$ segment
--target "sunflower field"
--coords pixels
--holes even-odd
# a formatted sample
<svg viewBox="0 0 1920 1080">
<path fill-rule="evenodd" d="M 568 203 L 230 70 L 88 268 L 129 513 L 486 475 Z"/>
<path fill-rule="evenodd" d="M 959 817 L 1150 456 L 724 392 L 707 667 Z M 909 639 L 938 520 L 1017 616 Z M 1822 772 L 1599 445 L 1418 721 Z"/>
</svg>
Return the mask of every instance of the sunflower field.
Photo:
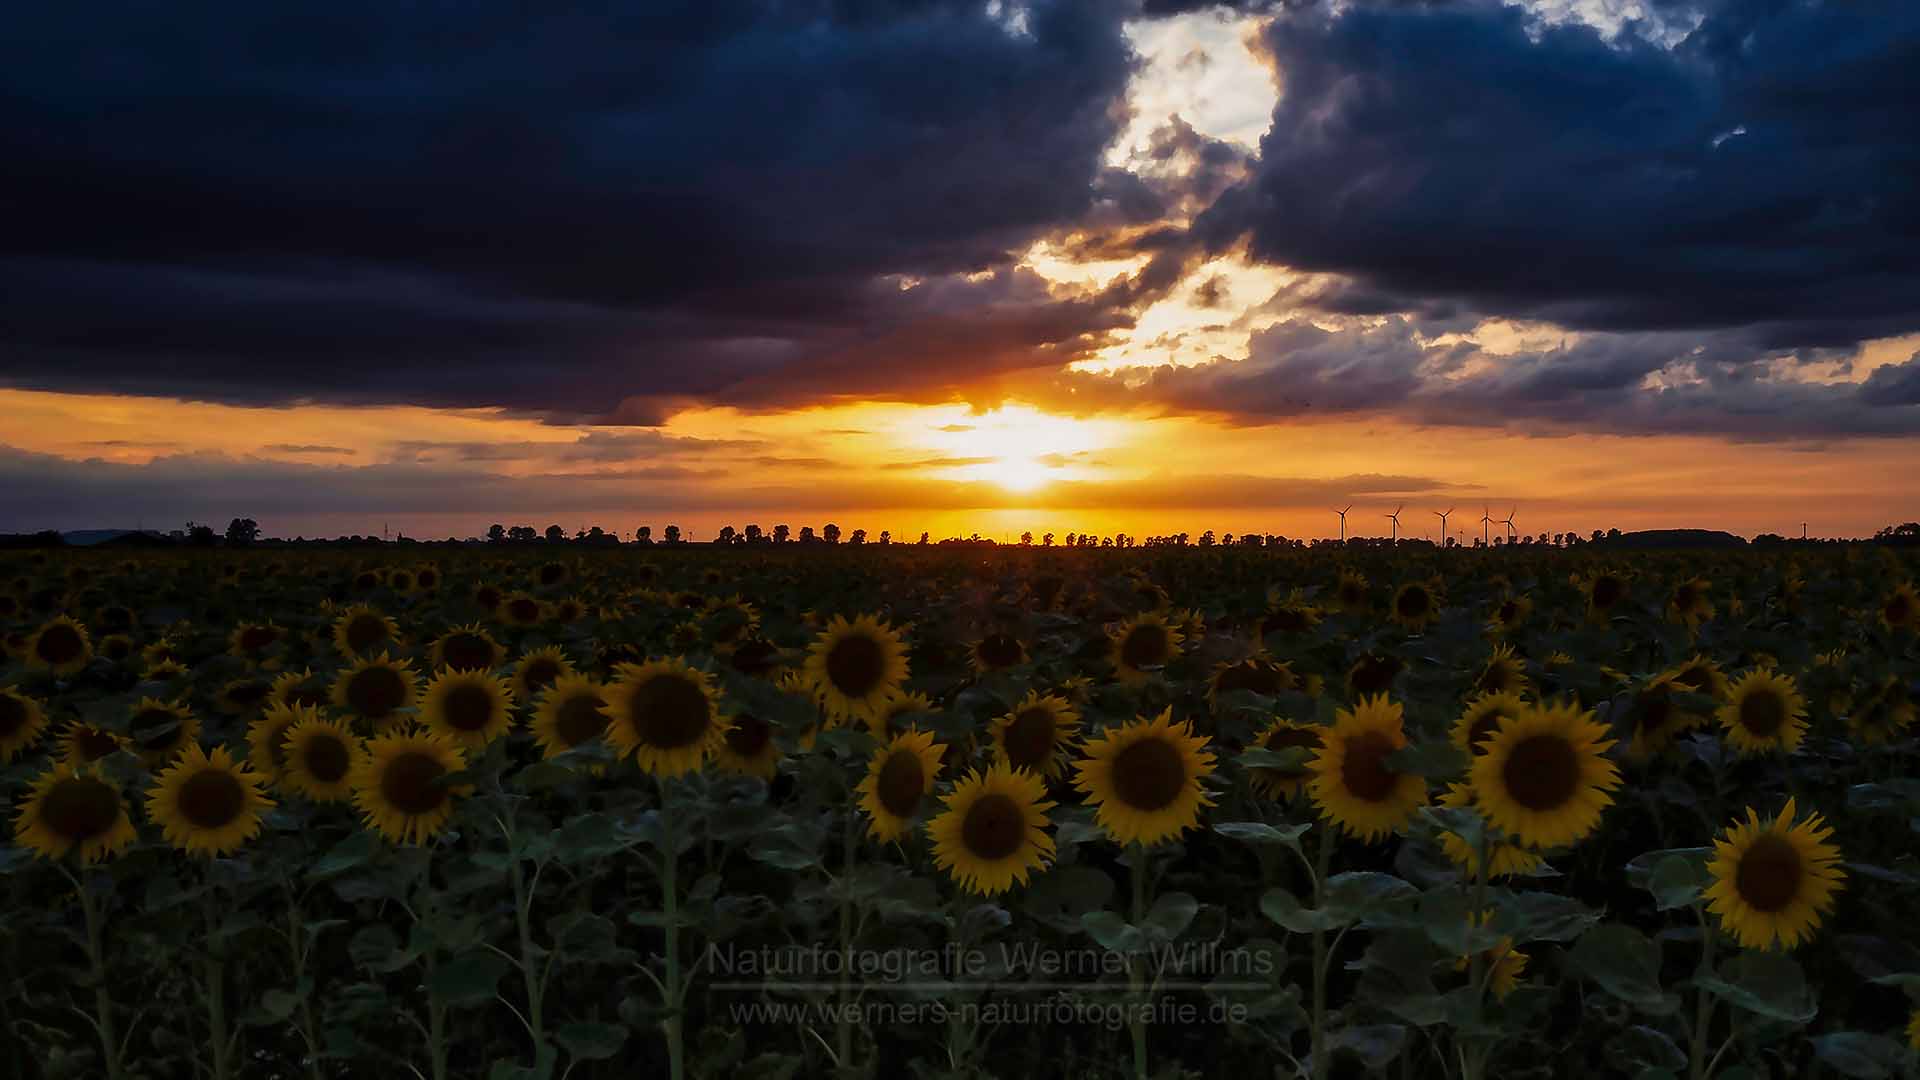
<svg viewBox="0 0 1920 1080">
<path fill-rule="evenodd" d="M 1683 552 L 1324 546 L 1306 549 L 776 545 L 579 548 L 513 544 L 0 553 L 0 898 L 0 1080 L 18 1078 L 1109 1077 L 1920 1077 L 1919 601 L 1911 552 L 1836 544 Z"/>
</svg>

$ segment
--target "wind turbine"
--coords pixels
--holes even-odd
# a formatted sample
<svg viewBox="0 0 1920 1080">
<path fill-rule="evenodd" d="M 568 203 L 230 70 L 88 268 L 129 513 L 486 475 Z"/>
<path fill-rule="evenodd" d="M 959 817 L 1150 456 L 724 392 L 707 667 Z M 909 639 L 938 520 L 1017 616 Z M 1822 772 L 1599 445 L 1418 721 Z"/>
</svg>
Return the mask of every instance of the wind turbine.
<svg viewBox="0 0 1920 1080">
<path fill-rule="evenodd" d="M 1344 509 L 1340 509 L 1332 511 L 1338 515 L 1340 523 L 1340 539 L 1343 544 L 1346 537 L 1346 515 L 1352 508 L 1351 504 Z"/>
<path fill-rule="evenodd" d="M 1506 526 L 1508 535 L 1507 539 L 1509 544 L 1513 542 L 1515 535 L 1514 522 L 1514 518 L 1517 508 L 1516 506 L 1502 522 Z"/>
<path fill-rule="evenodd" d="M 1441 548 L 1444 549 L 1448 535 L 1448 518 L 1455 508 L 1450 507 L 1448 511 L 1442 512 L 1430 512 L 1441 519 L 1442 531 L 1442 539 Z"/>
<path fill-rule="evenodd" d="M 1398 518 L 1399 513 L 1404 509 L 1404 503 L 1391 514 L 1386 515 L 1392 523 L 1391 528 L 1391 537 L 1393 543 L 1397 543 L 1397 532 L 1400 524 Z"/>
<path fill-rule="evenodd" d="M 1481 520 L 1483 524 L 1483 547 L 1490 547 L 1490 525 L 1493 519 L 1490 518 L 1487 507 L 1483 504 L 1483 516 Z"/>
</svg>

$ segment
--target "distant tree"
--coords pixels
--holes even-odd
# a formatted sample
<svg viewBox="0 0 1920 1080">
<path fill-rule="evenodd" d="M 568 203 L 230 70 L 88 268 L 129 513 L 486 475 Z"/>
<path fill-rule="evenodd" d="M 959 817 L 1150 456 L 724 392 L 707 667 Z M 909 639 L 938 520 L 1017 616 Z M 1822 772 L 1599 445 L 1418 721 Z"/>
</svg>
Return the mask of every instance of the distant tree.
<svg viewBox="0 0 1920 1080">
<path fill-rule="evenodd" d="M 538 535 L 531 526 L 517 525 L 508 530 L 508 539 L 513 542 L 530 542 L 536 539 Z"/>
<path fill-rule="evenodd" d="M 226 529 L 225 539 L 228 544 L 234 546 L 244 546 L 252 544 L 258 539 L 260 528 L 253 518 L 233 518 Z"/>
<path fill-rule="evenodd" d="M 636 542 L 645 545 L 652 545 L 651 530 L 650 526 L 641 526 L 636 532 Z"/>
<path fill-rule="evenodd" d="M 772 535 L 772 539 L 774 543 L 779 544 L 788 543 L 791 532 L 790 526 L 783 524 L 779 524 L 774 527 Z"/>
<path fill-rule="evenodd" d="M 749 544 L 756 544 L 762 542 L 762 528 L 757 524 L 748 524 L 744 529 L 744 534 L 745 542 Z"/>
<path fill-rule="evenodd" d="M 919 538 L 918 543 L 921 545 L 927 545 L 930 541 L 928 532 L 923 531 Z"/>
<path fill-rule="evenodd" d="M 891 535 L 889 530 L 882 530 L 877 543 L 884 545 L 891 545 Z"/>
<path fill-rule="evenodd" d="M 194 546 L 205 547 L 213 547 L 218 539 L 212 527 L 189 521 L 186 527 L 188 542 Z"/>
<path fill-rule="evenodd" d="M 595 525 L 588 529 L 583 539 L 586 544 L 601 546 L 618 543 L 618 538 L 605 532 L 602 527 Z"/>
<path fill-rule="evenodd" d="M 1598 542 L 1602 540 L 1605 534 L 1599 529 L 1593 529 L 1590 535 L 1590 542 Z"/>
<path fill-rule="evenodd" d="M 1041 542 L 1043 547 L 1049 547 L 1053 546 L 1054 540 L 1054 535 L 1051 531 L 1043 534 Z"/>
<path fill-rule="evenodd" d="M 864 544 L 866 541 L 866 530 L 862 529 L 856 529 L 850 534 L 849 541 L 850 544 Z"/>
<path fill-rule="evenodd" d="M 735 541 L 735 529 L 730 525 L 721 527 L 716 538 L 717 543 L 723 545 L 732 545 Z"/>
<path fill-rule="evenodd" d="M 547 527 L 544 533 L 545 539 L 548 543 L 560 543 L 564 541 L 566 537 L 565 531 L 558 524 L 552 524 Z"/>
<path fill-rule="evenodd" d="M 1617 527 L 1615 528 L 1611 528 L 1607 531 L 1606 538 L 1612 540 L 1621 538 L 1622 533 Z"/>
<path fill-rule="evenodd" d="M 663 537 L 664 542 L 669 545 L 674 545 L 681 542 L 681 529 L 675 524 L 668 524 L 664 530 Z"/>
<path fill-rule="evenodd" d="M 837 524 L 829 523 L 824 526 L 821 534 L 824 541 L 830 544 L 835 544 L 839 542 L 841 535 L 841 531 Z"/>
<path fill-rule="evenodd" d="M 1073 532 L 1069 532 L 1065 537 L 1065 545 L 1069 547 L 1077 546 L 1077 534 Z"/>
<path fill-rule="evenodd" d="M 1021 534 L 1019 542 L 1023 546 L 1031 546 L 1033 539 L 1033 535 L 1031 531 L 1026 531 Z"/>
<path fill-rule="evenodd" d="M 1214 531 L 1209 529 L 1203 532 L 1198 542 L 1198 546 L 1205 547 L 1211 547 L 1215 545 L 1216 541 Z"/>
<path fill-rule="evenodd" d="M 495 523 L 488 528 L 487 537 L 489 542 L 498 544 L 506 541 L 506 529 L 502 524 Z"/>
<path fill-rule="evenodd" d="M 799 543 L 812 543 L 816 542 L 813 528 L 810 526 L 802 526 L 799 536 Z"/>
</svg>

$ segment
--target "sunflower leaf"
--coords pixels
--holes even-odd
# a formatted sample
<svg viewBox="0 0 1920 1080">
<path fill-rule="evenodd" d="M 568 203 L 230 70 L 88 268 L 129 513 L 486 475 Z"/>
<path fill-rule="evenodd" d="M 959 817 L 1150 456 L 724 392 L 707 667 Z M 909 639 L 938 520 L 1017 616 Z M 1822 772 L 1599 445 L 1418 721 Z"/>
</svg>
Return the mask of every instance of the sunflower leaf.
<svg viewBox="0 0 1920 1080">
<path fill-rule="evenodd" d="M 428 981 L 429 991 L 446 1004 L 456 1006 L 480 1004 L 492 1000 L 499 980 L 510 968 L 508 961 L 492 951 L 476 949 L 460 954 L 438 966 Z"/>
<path fill-rule="evenodd" d="M 1817 1060 L 1845 1076 L 1870 1080 L 1892 1076 L 1903 1067 L 1906 1057 L 1905 1049 L 1893 1039 L 1877 1034 L 1845 1030 L 1811 1039 Z"/>
<path fill-rule="evenodd" d="M 1141 930 L 1111 911 L 1094 911 L 1083 915 L 1081 921 L 1082 928 L 1102 946 L 1112 952 L 1131 954 L 1144 951 L 1147 943 L 1147 937 Z"/>
<path fill-rule="evenodd" d="M 1660 946 L 1635 929 L 1619 924 L 1602 924 L 1582 935 L 1567 956 L 1573 967 L 1615 997 L 1643 1011 L 1657 1015 L 1671 1014 L 1678 1008 L 1678 998 L 1661 990 L 1659 979 L 1661 965 Z"/>
<path fill-rule="evenodd" d="M 1658 909 L 1664 911 L 1688 906 L 1698 901 L 1707 888 L 1713 884 L 1713 878 L 1709 872 L 1705 849 L 1696 849 L 1698 853 L 1670 853 L 1656 862 L 1648 876 L 1645 887 L 1654 896 Z"/>
<path fill-rule="evenodd" d="M 1213 826 L 1215 833 L 1249 844 L 1283 846 L 1298 853 L 1302 851 L 1300 838 L 1313 827 L 1311 823 L 1291 824 L 1279 827 L 1259 822 L 1225 822 Z"/>
<path fill-rule="evenodd" d="M 1162 894 L 1155 901 L 1140 927 L 1151 939 L 1159 943 L 1172 942 L 1188 929 L 1199 910 L 1200 905 L 1194 897 L 1184 892 Z"/>
<path fill-rule="evenodd" d="M 629 1033 L 626 1027 L 617 1024 L 576 1022 L 562 1026 L 556 1034 L 557 1041 L 575 1060 L 604 1060 L 614 1057 L 624 1045 Z"/>
<path fill-rule="evenodd" d="M 1787 955 L 1765 951 L 1749 950 L 1741 953 L 1722 967 L 1721 972 L 1697 977 L 1694 981 L 1697 986 L 1736 1007 L 1767 1018 L 1799 1024 L 1812 1020 L 1818 1011 L 1818 1004 L 1798 964 Z"/>
<path fill-rule="evenodd" d="M 1261 897 L 1260 910 L 1271 920 L 1293 933 L 1310 933 L 1339 927 L 1346 922 L 1335 913 L 1305 907 L 1291 892 L 1283 888 L 1272 888 Z"/>
</svg>

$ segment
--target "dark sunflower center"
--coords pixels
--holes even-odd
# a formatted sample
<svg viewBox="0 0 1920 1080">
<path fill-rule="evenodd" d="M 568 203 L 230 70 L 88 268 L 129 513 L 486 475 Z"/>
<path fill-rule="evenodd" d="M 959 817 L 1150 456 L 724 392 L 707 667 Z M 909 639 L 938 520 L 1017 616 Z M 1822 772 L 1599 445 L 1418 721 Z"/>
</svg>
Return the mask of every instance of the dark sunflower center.
<svg viewBox="0 0 1920 1080">
<path fill-rule="evenodd" d="M 597 693 L 580 693 L 563 700 L 557 712 L 555 727 L 561 741 L 568 746 L 576 746 L 601 735 L 605 730 L 608 720 L 602 709 L 602 697 Z"/>
<path fill-rule="evenodd" d="M 531 623 L 537 621 L 539 616 L 539 606 L 537 601 L 523 597 L 515 599 L 508 604 L 509 615 L 514 621 L 522 623 Z"/>
<path fill-rule="evenodd" d="M 57 835 L 71 842 L 80 842 L 107 833 L 118 821 L 123 811 L 117 791 L 107 783 L 92 777 L 69 777 L 56 783 L 41 802 L 39 812 L 40 821 Z"/>
<path fill-rule="evenodd" d="M 725 736 L 725 742 L 730 751 L 743 758 L 752 758 L 761 752 L 771 740 L 773 727 L 765 721 L 752 715 L 742 715 L 734 718 L 732 724 Z"/>
<path fill-rule="evenodd" d="M 1792 843 L 1777 835 L 1769 833 L 1761 836 L 1740 859 L 1736 876 L 1736 889 L 1744 902 L 1759 912 L 1772 913 L 1784 909 L 1798 895 L 1803 875 L 1803 864 L 1799 853 Z"/>
<path fill-rule="evenodd" d="M 345 777 L 351 764 L 349 749 L 344 741 L 330 734 L 323 734 L 310 739 L 305 745 L 305 769 L 320 783 L 335 783 Z"/>
<path fill-rule="evenodd" d="M 387 630 L 384 620 L 377 616 L 362 614 L 352 618 L 346 627 L 345 634 L 348 646 L 354 651 L 360 652 L 387 639 Z"/>
<path fill-rule="evenodd" d="M 1169 641 L 1166 629 L 1157 624 L 1141 624 L 1131 629 L 1122 643 L 1121 659 L 1124 666 L 1134 669 L 1142 669 L 1164 664 L 1169 654 Z"/>
<path fill-rule="evenodd" d="M 67 664 L 81 656 L 85 646 L 84 640 L 74 627 L 60 622 L 45 628 L 39 635 L 35 646 L 36 654 L 41 660 L 53 665 Z"/>
<path fill-rule="evenodd" d="M 1505 763 L 1502 774 L 1504 784 L 1513 800 L 1530 811 L 1546 812 L 1565 806 L 1576 793 L 1580 776 L 1578 753 L 1566 739 L 1557 735 L 1543 734 L 1524 739 L 1515 746 Z"/>
<path fill-rule="evenodd" d="M 1338 588 L 1338 596 L 1343 606 L 1354 607 L 1364 602 L 1365 596 L 1364 589 L 1357 582 L 1343 581 Z"/>
<path fill-rule="evenodd" d="M 675 674 L 661 674 L 649 678 L 633 689 L 630 701 L 634 727 L 643 744 L 654 748 L 672 749 L 693 745 L 705 735 L 711 723 L 711 709 L 707 698 L 700 686 L 688 678 Z"/>
<path fill-rule="evenodd" d="M 561 672 L 561 665 L 550 658 L 540 657 L 527 662 L 522 668 L 521 676 L 530 696 L 548 688 L 556 681 Z"/>
<path fill-rule="evenodd" d="M 1498 692 L 1508 689 L 1512 681 L 1510 667 L 1503 661 L 1494 661 L 1484 670 L 1477 683 L 1477 689 L 1483 692 Z"/>
<path fill-rule="evenodd" d="M 1115 756 L 1112 766 L 1113 785 L 1118 798 L 1129 807 L 1148 812 L 1161 810 L 1173 803 L 1188 784 L 1187 769 L 1180 751 L 1164 738 L 1150 737 L 1134 742 Z"/>
<path fill-rule="evenodd" d="M 1740 703 L 1738 716 L 1742 727 L 1752 734 L 1762 738 L 1774 736 L 1787 722 L 1786 704 L 1779 694 L 1770 688 L 1761 687 L 1747 694 Z"/>
<path fill-rule="evenodd" d="M 120 749 L 120 743 L 111 733 L 92 726 L 87 726 L 79 729 L 73 744 L 79 755 L 86 762 L 98 761 L 111 755 Z"/>
<path fill-rule="evenodd" d="M 226 689 L 224 695 L 233 704 L 248 708 L 254 707 L 264 702 L 271 692 L 271 685 L 264 682 L 249 681 L 236 684 Z"/>
<path fill-rule="evenodd" d="M 1904 595 L 1896 595 L 1885 604 L 1884 615 L 1885 619 L 1890 625 L 1901 626 L 1908 622 L 1912 617 L 1914 612 L 1914 604 Z"/>
<path fill-rule="evenodd" d="M 761 639 L 754 639 L 743 642 L 733 653 L 730 659 L 732 667 L 743 674 L 756 675 L 769 671 L 774 665 L 777 649 L 772 643 Z"/>
<path fill-rule="evenodd" d="M 384 800 L 403 814 L 414 815 L 426 813 L 439 807 L 447 798 L 446 789 L 436 782 L 447 772 L 442 763 L 429 753 L 418 751 L 409 751 L 396 756 L 382 773 L 380 784 Z"/>
<path fill-rule="evenodd" d="M 925 789 L 924 770 L 918 756 L 908 750 L 897 750 L 886 759 L 879 773 L 875 786 L 876 799 L 891 815 L 902 818 L 911 816 L 917 808 Z"/>
<path fill-rule="evenodd" d="M 1053 714 L 1047 709 L 1035 707 L 1020 711 L 1002 734 L 1008 763 L 1016 768 L 1039 769 L 1046 761 L 1056 747 L 1056 726 Z"/>
<path fill-rule="evenodd" d="M 1602 575 L 1595 580 L 1592 587 L 1591 598 L 1593 605 L 1597 608 L 1610 608 L 1622 598 L 1624 591 L 1624 583 L 1619 579 L 1610 575 Z"/>
<path fill-rule="evenodd" d="M 1397 785 L 1398 774 L 1386 766 L 1385 759 L 1398 748 L 1393 740 L 1381 732 L 1367 731 L 1347 739 L 1341 766 L 1342 786 L 1354 797 L 1367 802 L 1383 802 L 1390 796 Z"/>
<path fill-rule="evenodd" d="M 976 653 L 986 666 L 993 668 L 1003 668 L 1012 666 L 1020 662 L 1024 655 L 1023 648 L 1018 640 L 1009 635 L 1001 634 L 992 634 L 982 639 Z"/>
<path fill-rule="evenodd" d="M 243 630 L 240 636 L 239 643 L 242 650 L 251 653 L 260 651 L 270 646 L 277 640 L 278 634 L 273 628 L 259 625 L 250 625 Z"/>
<path fill-rule="evenodd" d="M 1402 590 L 1396 602 L 1397 610 L 1402 617 L 1411 618 L 1425 617 L 1431 606 L 1431 598 L 1425 589 L 1415 586 Z"/>
<path fill-rule="evenodd" d="M 1470 724 L 1468 739 L 1470 750 L 1475 753 L 1485 753 L 1484 743 L 1496 733 L 1501 725 L 1510 718 L 1497 709 L 1490 709 Z"/>
<path fill-rule="evenodd" d="M 229 825 L 239 817 L 245 805 L 245 793 L 240 781 L 223 769 L 207 768 L 193 774 L 180 788 L 176 804 L 181 816 L 198 829 L 217 829 Z"/>
<path fill-rule="evenodd" d="M 566 577 L 566 569 L 563 565 L 555 563 L 549 563 L 540 568 L 538 576 L 540 583 L 544 585 L 552 585 L 558 583 Z"/>
<path fill-rule="evenodd" d="M 475 602 L 488 609 L 492 609 L 498 606 L 503 596 L 497 587 L 490 586 L 482 586 L 475 591 Z"/>
<path fill-rule="evenodd" d="M 1509 624 L 1515 621 L 1518 615 L 1518 606 L 1512 599 L 1504 602 L 1498 607 L 1496 617 L 1503 624 Z"/>
<path fill-rule="evenodd" d="M 406 696 L 406 682 L 397 671 L 382 665 L 363 669 L 352 675 L 348 684 L 346 697 L 350 706 L 359 714 L 370 719 L 378 719 L 386 717 L 403 704 Z"/>
<path fill-rule="evenodd" d="M 493 694 L 484 686 L 462 684 L 450 689 L 443 702 L 449 726 L 464 732 L 476 732 L 485 728 L 493 716 L 495 702 Z"/>
<path fill-rule="evenodd" d="M 1636 727 L 1642 732 L 1651 735 L 1662 731 L 1671 723 L 1673 710 L 1671 699 L 1665 691 L 1641 695 Z"/>
<path fill-rule="evenodd" d="M 843 638 L 832 647 L 826 658 L 826 668 L 829 681 L 843 694 L 852 698 L 863 698 L 877 689 L 884 675 L 885 658 L 879 642 L 863 634 L 855 634 Z"/>
<path fill-rule="evenodd" d="M 1696 601 L 1696 591 L 1692 585 L 1682 585 L 1676 589 L 1674 596 L 1674 606 L 1684 612 L 1692 609 Z"/>
<path fill-rule="evenodd" d="M 494 650 L 490 640 L 474 632 L 456 632 L 445 639 L 442 650 L 442 657 L 446 666 L 455 670 L 489 670 L 493 666 Z"/>
<path fill-rule="evenodd" d="M 1286 688 L 1279 668 L 1249 660 L 1222 670 L 1217 683 L 1218 692 L 1248 691 L 1270 696 Z"/>
<path fill-rule="evenodd" d="M 390 586 L 395 590 L 404 591 L 410 588 L 413 582 L 412 574 L 402 571 L 397 571 L 391 574 L 389 581 Z"/>
<path fill-rule="evenodd" d="M 184 725 L 178 714 L 166 710 L 150 709 L 137 713 L 130 723 L 129 730 L 132 739 L 141 749 L 149 751 L 163 751 L 176 745 L 181 741 Z"/>
<path fill-rule="evenodd" d="M 1025 814 L 1015 800 L 1005 794 L 991 793 L 979 798 L 970 806 L 962 823 L 961 838 L 968 853 L 977 858 L 990 861 L 1004 859 L 1019 851 L 1027 838 L 1027 823 Z"/>
<path fill-rule="evenodd" d="M 25 726 L 28 720 L 29 712 L 26 703 L 12 694 L 0 692 L 0 739 L 10 737 Z"/>
<path fill-rule="evenodd" d="M 133 648 L 132 643 L 125 637 L 116 635 L 108 638 L 104 644 L 104 653 L 109 659 L 117 661 L 124 660 L 132 654 Z"/>
<path fill-rule="evenodd" d="M 1291 728 L 1278 730 L 1269 734 L 1263 744 L 1266 749 L 1276 751 L 1298 748 L 1317 750 L 1322 746 L 1322 738 L 1318 732 Z M 1264 774 L 1286 778 L 1302 776 L 1308 771 L 1304 764 L 1293 768 L 1274 768 L 1261 770 Z"/>
</svg>

